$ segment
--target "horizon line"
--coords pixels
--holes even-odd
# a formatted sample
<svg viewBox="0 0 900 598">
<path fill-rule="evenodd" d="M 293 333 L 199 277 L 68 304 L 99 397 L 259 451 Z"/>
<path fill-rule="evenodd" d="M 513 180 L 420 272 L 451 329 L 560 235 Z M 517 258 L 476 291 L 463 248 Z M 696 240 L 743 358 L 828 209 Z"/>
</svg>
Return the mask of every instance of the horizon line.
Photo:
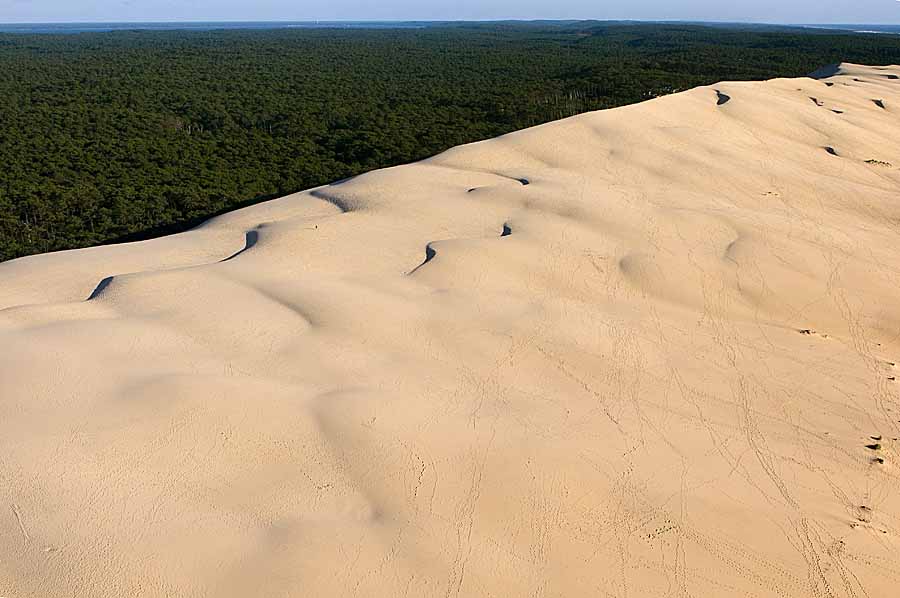
<svg viewBox="0 0 900 598">
<path fill-rule="evenodd" d="M 836 21 L 809 23 L 768 21 L 752 21 L 717 19 L 631 19 L 627 18 L 615 19 L 589 18 L 507 18 L 485 19 L 320 19 L 307 18 L 302 19 L 198 19 L 100 20 L 81 21 L 75 20 L 53 21 L 14 21 L 6 22 L 0 21 L 0 25 L 99 25 L 122 24 L 200 24 L 218 23 L 229 24 L 254 23 L 262 24 L 295 23 L 371 23 L 376 24 L 409 23 L 532 23 L 540 22 L 549 23 L 571 23 L 590 22 L 613 23 L 702 23 L 725 24 L 790 26 L 812 27 L 832 25 L 861 26 L 868 25 L 891 26 L 900 26 L 900 22 L 844 22 Z"/>
</svg>

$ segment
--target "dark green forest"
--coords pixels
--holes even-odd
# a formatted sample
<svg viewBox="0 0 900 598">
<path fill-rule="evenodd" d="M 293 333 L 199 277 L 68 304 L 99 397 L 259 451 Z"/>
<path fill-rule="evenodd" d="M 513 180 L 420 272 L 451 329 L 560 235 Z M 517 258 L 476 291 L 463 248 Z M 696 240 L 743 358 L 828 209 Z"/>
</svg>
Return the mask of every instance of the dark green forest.
<svg viewBox="0 0 900 598">
<path fill-rule="evenodd" d="M 672 25 L 538 24 L 449 25 L 410 29 L 301 29 L 190 32 L 168 31 L 129 31 L 59 35 L 0 34 L 0 260 L 41 252 L 142 238 L 183 230 L 217 213 L 374 169 L 420 159 L 454 146 L 586 111 L 617 106 L 721 80 L 801 76 L 827 64 L 843 61 L 877 64 L 900 63 L 900 39 L 896 36 Z"/>
</svg>

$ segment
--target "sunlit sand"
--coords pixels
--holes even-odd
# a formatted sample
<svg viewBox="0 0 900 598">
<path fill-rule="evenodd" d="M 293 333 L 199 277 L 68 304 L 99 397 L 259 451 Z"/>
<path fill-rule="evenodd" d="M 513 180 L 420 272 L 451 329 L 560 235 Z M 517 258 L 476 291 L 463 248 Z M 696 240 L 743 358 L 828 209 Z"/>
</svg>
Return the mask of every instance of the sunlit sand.
<svg viewBox="0 0 900 598">
<path fill-rule="evenodd" d="M 31 257 L 0 264 L 0 595 L 12 597 L 588 597 L 882 597 L 897 595 L 900 577 L 900 234 L 900 67 L 842 66 L 828 77 L 718 84 L 619 109 L 591 113 L 455 149 L 420 163 L 388 169 L 226 214 L 190 232 L 150 241 Z"/>
</svg>

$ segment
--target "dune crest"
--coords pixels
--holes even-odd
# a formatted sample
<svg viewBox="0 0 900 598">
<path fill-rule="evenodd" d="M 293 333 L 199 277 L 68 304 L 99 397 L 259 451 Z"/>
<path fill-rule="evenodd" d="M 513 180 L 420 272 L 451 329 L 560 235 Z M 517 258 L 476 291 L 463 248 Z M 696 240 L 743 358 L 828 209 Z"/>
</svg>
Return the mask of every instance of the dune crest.
<svg viewBox="0 0 900 598">
<path fill-rule="evenodd" d="M 877 597 L 893 595 L 900 582 L 900 284 L 900 68 L 843 64 L 810 78 L 718 84 L 618 109 L 584 114 L 230 213 L 187 233 L 145 242 L 36 256 L 0 264 L 0 593 L 11 597 L 266 596 L 472 597 L 629 596 Z"/>
</svg>

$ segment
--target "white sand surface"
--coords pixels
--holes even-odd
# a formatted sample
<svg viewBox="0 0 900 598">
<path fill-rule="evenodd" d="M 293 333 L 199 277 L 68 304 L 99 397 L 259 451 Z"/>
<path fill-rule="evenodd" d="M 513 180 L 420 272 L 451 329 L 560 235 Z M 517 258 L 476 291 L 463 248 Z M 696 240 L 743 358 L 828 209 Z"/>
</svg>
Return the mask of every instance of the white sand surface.
<svg viewBox="0 0 900 598">
<path fill-rule="evenodd" d="M 677 597 L 888 598 L 900 594 L 900 292 L 900 67 L 842 66 L 833 77 L 722 83 L 622 108 L 577 116 L 227 214 L 193 231 L 152 241 L 31 257 L 0 264 L 0 597 L 253 597 Z"/>
</svg>

